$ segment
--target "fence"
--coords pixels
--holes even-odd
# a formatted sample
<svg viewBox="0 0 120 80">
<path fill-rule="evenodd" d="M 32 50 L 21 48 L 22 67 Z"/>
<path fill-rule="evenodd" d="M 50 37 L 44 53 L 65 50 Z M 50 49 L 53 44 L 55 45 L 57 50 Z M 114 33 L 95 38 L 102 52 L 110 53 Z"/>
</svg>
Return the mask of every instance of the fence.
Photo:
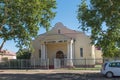
<svg viewBox="0 0 120 80">
<path fill-rule="evenodd" d="M 49 69 L 49 60 L 48 59 L 44 60 L 42 60 L 40 59 L 39 61 L 33 60 L 19 59 L 21 60 L 12 60 L 0 61 L 0 69 Z"/>
<path fill-rule="evenodd" d="M 65 59 L 55 59 L 54 61 L 55 65 L 54 63 L 55 68 L 54 66 L 55 69 L 62 68 L 71 68 L 71 67 L 75 69 L 80 69 L 78 70 L 83 69 L 85 69 L 83 70 L 88 69 L 100 70 L 104 60 L 102 59 L 71 59 L 73 60 Z M 71 65 L 71 63 L 72 61 L 72 64 Z M 72 65 L 73 65 L 74 66 L 70 66 Z M 71 61 L 71 62 L 70 62 L 70 61 Z"/>
<path fill-rule="evenodd" d="M 35 60 L 24 60 L 26 59 L 22 60 L 24 59 L 18 60 L 19 59 L 15 60 L 8 60 L 0 61 L 0 69 L 49 69 L 52 67 L 50 66 L 54 66 L 51 68 L 57 69 L 60 68 L 68 68 L 68 65 L 71 65 L 69 64 L 71 60 L 74 68 L 72 69 L 78 69 L 78 70 L 82 69 L 86 70 L 88 69 L 92 70 L 90 69 L 95 70 L 100 70 L 102 65 L 104 61 L 115 60 L 117 59 L 74 59 L 70 60 L 66 59 L 58 59 L 50 60 L 49 62 L 49 59 L 41 60 L 43 59 Z"/>
</svg>

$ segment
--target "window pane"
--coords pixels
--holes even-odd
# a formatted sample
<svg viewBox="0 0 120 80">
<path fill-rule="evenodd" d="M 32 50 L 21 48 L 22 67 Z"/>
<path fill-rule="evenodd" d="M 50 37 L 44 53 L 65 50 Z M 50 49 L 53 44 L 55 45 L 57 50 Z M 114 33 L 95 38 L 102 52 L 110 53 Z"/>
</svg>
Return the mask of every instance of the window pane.
<svg viewBox="0 0 120 80">
<path fill-rule="evenodd" d="M 80 57 L 83 57 L 83 48 L 80 48 Z"/>
<path fill-rule="evenodd" d="M 117 63 L 115 62 L 111 62 L 113 63 L 110 63 L 109 67 L 117 67 Z"/>
<path fill-rule="evenodd" d="M 58 34 L 62 33 L 61 32 L 59 28 L 58 30 Z"/>
<path fill-rule="evenodd" d="M 117 67 L 120 67 L 120 62 L 117 62 Z"/>
<path fill-rule="evenodd" d="M 41 50 L 39 48 L 39 58 L 41 58 Z"/>
</svg>

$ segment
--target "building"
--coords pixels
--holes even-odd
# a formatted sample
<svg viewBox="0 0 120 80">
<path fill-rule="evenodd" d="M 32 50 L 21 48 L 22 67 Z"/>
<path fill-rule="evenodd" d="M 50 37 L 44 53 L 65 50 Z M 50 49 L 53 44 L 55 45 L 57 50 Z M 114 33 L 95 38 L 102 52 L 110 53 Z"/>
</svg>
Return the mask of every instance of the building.
<svg viewBox="0 0 120 80">
<path fill-rule="evenodd" d="M 0 53 L 0 61 L 1 61 L 7 60 L 16 59 L 16 53 L 15 53 L 11 51 L 5 50 L 1 50 Z"/>
<path fill-rule="evenodd" d="M 91 43 L 90 37 L 85 34 L 85 33 L 78 31 L 72 30 L 63 25 L 63 24 L 59 22 L 57 23 L 56 23 L 54 27 L 49 31 L 45 33 L 38 36 L 32 43 L 34 48 L 34 52 L 31 57 L 32 61 L 32 65 L 35 60 L 36 64 L 39 64 L 39 60 L 44 60 L 49 59 L 49 64 L 50 66 L 54 66 L 56 68 L 61 67 L 59 66 L 63 63 L 66 67 L 78 66 L 82 64 L 93 65 L 95 64 L 95 49 L 94 45 L 89 44 Z M 84 64 L 84 60 L 81 59 L 87 59 L 87 60 Z M 64 60 L 63 62 L 60 60 Z"/>
</svg>

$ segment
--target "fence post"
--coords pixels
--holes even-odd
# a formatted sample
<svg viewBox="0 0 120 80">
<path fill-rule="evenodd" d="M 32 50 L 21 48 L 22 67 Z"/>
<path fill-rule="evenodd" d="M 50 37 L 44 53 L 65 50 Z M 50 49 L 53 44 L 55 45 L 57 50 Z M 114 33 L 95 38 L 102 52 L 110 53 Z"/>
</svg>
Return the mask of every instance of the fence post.
<svg viewBox="0 0 120 80">
<path fill-rule="evenodd" d="M 10 60 L 8 60 L 9 65 L 8 63 L 9 66 L 9 70 L 10 68 Z"/>
<path fill-rule="evenodd" d="M 35 68 L 35 58 L 34 60 L 34 70 Z"/>
<path fill-rule="evenodd" d="M 21 70 L 22 68 L 22 59 L 20 60 L 21 64 Z"/>
<path fill-rule="evenodd" d="M 86 57 L 85 59 L 85 71 L 87 66 L 86 61 Z"/>
<path fill-rule="evenodd" d="M 28 68 L 27 65 L 27 59 L 25 59 L 25 68 L 27 69 Z"/>
<path fill-rule="evenodd" d="M 21 69 L 21 59 L 19 59 L 19 69 Z"/>
<path fill-rule="evenodd" d="M 49 70 L 49 59 L 47 59 L 47 66 Z"/>
</svg>

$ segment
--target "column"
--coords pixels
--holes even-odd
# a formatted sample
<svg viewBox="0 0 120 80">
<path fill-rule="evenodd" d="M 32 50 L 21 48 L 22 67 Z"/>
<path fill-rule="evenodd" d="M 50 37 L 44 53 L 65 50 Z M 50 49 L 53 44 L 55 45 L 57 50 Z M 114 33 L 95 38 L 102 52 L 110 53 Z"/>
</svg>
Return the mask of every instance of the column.
<svg viewBox="0 0 120 80">
<path fill-rule="evenodd" d="M 67 66 L 69 67 L 73 67 L 73 62 L 72 58 L 73 60 L 72 49 L 73 40 L 69 40 L 71 41 L 68 41 L 67 47 L 68 51 L 67 56 Z"/>
<path fill-rule="evenodd" d="M 45 51 L 46 53 L 45 48 L 45 44 L 41 44 L 41 59 L 45 59 L 46 58 Z"/>
<path fill-rule="evenodd" d="M 40 66 L 46 67 L 46 53 L 45 48 L 45 44 L 43 44 L 45 43 L 41 44 L 41 61 Z"/>
</svg>

